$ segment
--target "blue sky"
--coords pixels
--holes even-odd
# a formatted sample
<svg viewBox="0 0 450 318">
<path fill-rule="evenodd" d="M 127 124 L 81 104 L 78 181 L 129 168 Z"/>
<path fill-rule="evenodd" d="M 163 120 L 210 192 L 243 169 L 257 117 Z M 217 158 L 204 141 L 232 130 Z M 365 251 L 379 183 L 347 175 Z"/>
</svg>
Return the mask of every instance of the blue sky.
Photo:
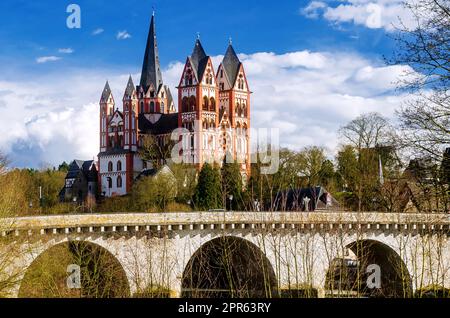
<svg viewBox="0 0 450 318">
<path fill-rule="evenodd" d="M 0 33 L 1 59 L 32 72 L 40 72 L 68 67 L 88 66 L 137 67 L 141 62 L 153 3 L 156 3 L 157 33 L 163 67 L 174 60 L 183 60 L 190 52 L 198 31 L 209 55 L 223 54 L 230 36 L 238 51 L 246 53 L 267 51 L 279 54 L 306 49 L 311 50 L 333 49 L 348 51 L 353 50 L 376 57 L 391 53 L 393 44 L 383 29 L 370 29 L 363 27 L 348 25 L 333 26 L 325 19 L 310 19 L 301 14 L 301 9 L 309 1 L 262 1 L 254 0 L 240 1 L 232 0 L 223 5 L 224 1 L 167 1 L 144 1 L 140 0 L 120 1 L 92 0 L 65 1 L 57 0 L 49 1 L 8 0 L 0 2 L 0 16 L 2 23 Z M 76 53 L 57 64 L 36 65 L 35 60 L 37 56 L 49 56 L 58 55 L 58 48 L 71 47 Z M 66 7 L 71 3 L 77 3 L 81 9 L 81 29 L 70 29 L 66 27 Z M 117 32 L 127 30 L 131 37 L 125 41 L 116 40 Z M 105 31 L 93 37 L 91 32 L 100 28 Z"/>
<path fill-rule="evenodd" d="M 152 7 L 156 9 L 156 30 L 164 78 L 174 92 L 182 64 L 191 51 L 198 31 L 208 54 L 215 57 L 216 68 L 231 36 L 236 50 L 243 61 L 249 77 L 254 100 L 252 121 L 255 127 L 279 126 L 283 146 L 299 148 L 313 144 L 324 146 L 331 155 L 338 145 L 336 129 L 357 114 L 368 111 L 378 111 L 391 118 L 403 99 L 394 89 L 392 82 L 402 71 L 401 67 L 385 67 L 382 56 L 391 54 L 395 44 L 390 37 L 394 34 L 391 25 L 400 16 L 407 21 L 408 17 L 398 0 L 280 1 L 235 0 L 225 1 L 168 1 L 44 0 L 38 1 L 16 0 L 2 0 L 0 4 L 0 111 L 4 115 L 0 120 L 0 132 L 4 137 L 0 144 L 0 150 L 8 155 L 16 166 L 54 165 L 63 160 L 95 156 L 97 152 L 96 117 L 96 102 L 107 77 L 112 83 L 113 92 L 121 98 L 128 74 L 133 74 L 137 83 L 141 65 Z M 66 8 L 72 2 L 81 7 L 81 29 L 68 29 Z M 61 127 L 45 133 L 41 130 L 61 123 Z M 118 32 L 129 35 L 118 40 Z M 294 119 L 302 111 L 301 122 Z M 330 111 L 337 115 L 328 119 Z"/>
</svg>

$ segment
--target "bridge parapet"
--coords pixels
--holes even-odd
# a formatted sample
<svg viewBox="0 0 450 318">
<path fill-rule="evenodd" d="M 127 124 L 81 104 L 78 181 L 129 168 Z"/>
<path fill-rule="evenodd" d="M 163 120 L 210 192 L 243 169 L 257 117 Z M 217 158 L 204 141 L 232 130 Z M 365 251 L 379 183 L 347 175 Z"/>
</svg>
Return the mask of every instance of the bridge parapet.
<svg viewBox="0 0 450 318">
<path fill-rule="evenodd" d="M 259 230 L 270 229 L 315 230 L 352 230 L 373 231 L 377 230 L 388 231 L 415 231 L 426 232 L 443 231 L 450 232 L 450 216 L 446 214 L 396 213 L 365 212 L 363 213 L 336 211 L 294 212 L 251 212 L 230 211 L 226 212 L 174 212 L 152 213 L 120 213 L 98 214 L 77 214 L 23 217 L 3 219 L 1 236 L 12 235 L 18 236 L 24 234 L 30 236 L 34 235 L 107 232 L 123 232 L 209 230 L 229 230 L 242 229 Z"/>
</svg>

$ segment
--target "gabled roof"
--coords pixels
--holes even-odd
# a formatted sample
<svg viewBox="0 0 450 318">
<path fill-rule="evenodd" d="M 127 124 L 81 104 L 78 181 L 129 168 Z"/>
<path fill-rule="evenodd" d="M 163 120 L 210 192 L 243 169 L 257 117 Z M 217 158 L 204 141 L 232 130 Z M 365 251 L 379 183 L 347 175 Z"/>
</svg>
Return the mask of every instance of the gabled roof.
<svg viewBox="0 0 450 318">
<path fill-rule="evenodd" d="M 153 84 L 155 91 L 158 91 L 161 84 L 163 83 L 160 69 L 160 65 L 157 45 L 156 38 L 155 28 L 154 15 L 152 15 L 147 41 L 144 57 L 140 81 L 140 85 L 146 93 L 150 84 Z"/>
<path fill-rule="evenodd" d="M 204 72 L 209 58 L 206 54 L 203 48 L 199 39 L 197 39 L 192 53 L 190 57 L 189 58 L 192 66 L 197 77 L 197 81 L 201 81 Z"/>
<path fill-rule="evenodd" d="M 231 44 L 230 44 L 227 49 L 226 53 L 223 59 L 222 64 L 226 74 L 229 80 L 231 85 L 233 86 L 236 81 L 236 80 L 239 70 L 241 63 Z"/>
<path fill-rule="evenodd" d="M 160 119 L 153 123 L 146 118 L 144 114 L 140 113 L 138 116 L 138 129 L 144 133 L 158 135 L 171 133 L 174 129 L 178 128 L 178 113 L 164 114 L 160 114 Z"/>
<path fill-rule="evenodd" d="M 81 160 L 73 160 L 71 164 L 69 165 L 69 169 L 66 176 L 66 179 L 69 179 L 76 178 L 79 174 L 81 172 L 89 179 L 91 168 L 93 165 L 94 161 L 92 160 L 85 161 Z"/>
</svg>

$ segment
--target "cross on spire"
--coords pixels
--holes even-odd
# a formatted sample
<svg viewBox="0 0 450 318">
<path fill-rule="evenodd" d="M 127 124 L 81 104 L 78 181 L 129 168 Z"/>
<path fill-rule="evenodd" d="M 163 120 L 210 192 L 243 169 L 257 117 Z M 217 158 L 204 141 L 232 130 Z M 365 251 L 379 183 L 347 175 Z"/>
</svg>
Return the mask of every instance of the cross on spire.
<svg viewBox="0 0 450 318">
<path fill-rule="evenodd" d="M 197 38 L 199 41 L 200 37 L 200 32 L 197 32 Z"/>
<path fill-rule="evenodd" d="M 229 40 L 229 45 L 232 45 L 232 38 L 230 35 Z"/>
</svg>

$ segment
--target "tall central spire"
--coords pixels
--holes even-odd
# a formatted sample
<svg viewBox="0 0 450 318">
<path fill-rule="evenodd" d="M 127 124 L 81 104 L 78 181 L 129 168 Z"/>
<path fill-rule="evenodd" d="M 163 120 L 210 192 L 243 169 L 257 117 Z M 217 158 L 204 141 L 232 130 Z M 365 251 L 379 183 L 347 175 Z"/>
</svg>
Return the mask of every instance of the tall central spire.
<svg viewBox="0 0 450 318">
<path fill-rule="evenodd" d="M 150 26 L 143 63 L 141 77 L 140 82 L 140 86 L 146 90 L 152 83 L 156 91 L 162 83 L 162 77 L 160 69 L 159 57 L 156 39 L 155 27 L 154 16 L 154 12 L 151 19 Z"/>
</svg>

